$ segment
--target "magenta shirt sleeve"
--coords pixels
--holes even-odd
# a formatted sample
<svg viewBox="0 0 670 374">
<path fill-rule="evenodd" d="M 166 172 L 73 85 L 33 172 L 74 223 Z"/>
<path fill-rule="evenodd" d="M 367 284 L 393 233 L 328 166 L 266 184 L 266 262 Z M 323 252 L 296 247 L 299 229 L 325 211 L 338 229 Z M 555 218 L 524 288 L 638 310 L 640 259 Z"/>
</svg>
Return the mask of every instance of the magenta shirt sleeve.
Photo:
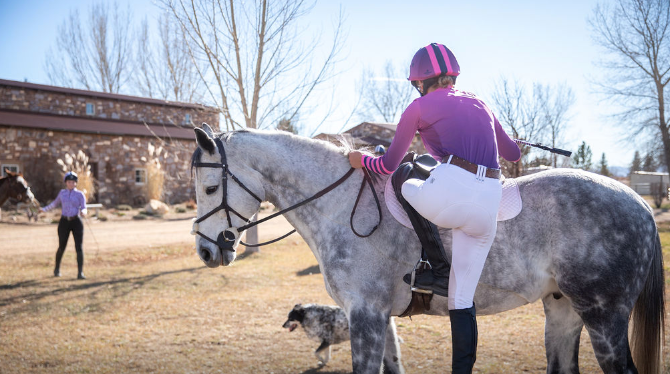
<svg viewBox="0 0 670 374">
<path fill-rule="evenodd" d="M 515 162 L 519 160 L 521 155 L 520 150 L 518 146 L 508 135 L 503 129 L 501 125 L 494 115 L 495 132 L 498 148 L 498 154 L 508 161 Z"/>
<path fill-rule="evenodd" d="M 378 174 L 383 174 L 387 175 L 391 174 L 396 170 L 411 144 L 418 129 L 420 114 L 420 108 L 419 104 L 416 100 L 410 104 L 402 115 L 399 122 L 393 139 L 386 153 L 379 157 L 374 157 L 363 155 L 361 160 L 364 167 Z"/>
</svg>

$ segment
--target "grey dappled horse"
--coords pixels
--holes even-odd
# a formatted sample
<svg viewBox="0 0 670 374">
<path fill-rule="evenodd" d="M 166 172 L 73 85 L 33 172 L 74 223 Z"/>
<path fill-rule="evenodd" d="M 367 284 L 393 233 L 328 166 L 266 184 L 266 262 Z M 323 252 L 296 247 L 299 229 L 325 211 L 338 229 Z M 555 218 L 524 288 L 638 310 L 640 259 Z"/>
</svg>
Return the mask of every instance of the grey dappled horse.
<svg viewBox="0 0 670 374">
<path fill-rule="evenodd" d="M 612 179 L 579 170 L 560 169 L 517 178 L 524 208 L 516 218 L 500 223 L 475 296 L 478 313 L 486 315 L 505 311 L 542 299 L 546 316 L 545 341 L 548 373 L 577 373 L 579 340 L 583 325 L 588 330 L 598 362 L 605 373 L 635 373 L 628 337 L 629 318 L 632 310 L 634 361 L 641 373 L 659 373 L 661 343 L 663 334 L 664 282 L 661 247 L 651 209 L 635 192 Z M 324 196 L 284 215 L 306 241 L 318 261 L 329 295 L 346 311 L 350 324 L 352 363 L 356 373 L 402 372 L 395 330 L 389 319 L 402 313 L 411 301 L 409 286 L 402 281 L 403 275 L 411 271 L 420 255 L 420 244 L 415 234 L 394 220 L 382 201 L 383 217 L 377 232 L 367 238 L 359 238 L 351 231 L 349 219 L 364 174 L 358 170 L 352 177 Z M 259 199 L 269 201 L 281 209 L 303 201 L 344 175 L 350 168 L 346 155 L 349 150 L 327 143 L 281 132 L 239 131 L 220 135 L 230 172 Z M 199 218 L 218 208 L 227 189 L 227 204 L 243 217 L 250 217 L 259 210 L 260 202 L 228 177 L 226 187 L 222 188 L 222 169 L 210 166 L 222 161 L 210 128 L 196 129 L 198 148 L 193 157 L 196 172 L 195 181 Z M 229 265 L 237 257 L 233 246 L 227 249 L 197 236 L 197 252 L 207 266 Z M 379 219 L 372 193 L 366 188 L 353 221 L 357 232 L 368 233 Z M 218 238 L 229 225 L 225 212 L 220 210 L 200 222 L 197 230 L 210 238 Z M 447 298 L 434 296 L 429 314 L 448 315 Z M 383 201 L 385 177 L 375 177 L 376 190 Z M 451 242 L 449 229 L 440 232 L 449 258 Z M 247 222 L 231 213 L 232 227 L 241 227 Z M 210 167 L 196 167 L 198 162 L 209 163 Z"/>
</svg>

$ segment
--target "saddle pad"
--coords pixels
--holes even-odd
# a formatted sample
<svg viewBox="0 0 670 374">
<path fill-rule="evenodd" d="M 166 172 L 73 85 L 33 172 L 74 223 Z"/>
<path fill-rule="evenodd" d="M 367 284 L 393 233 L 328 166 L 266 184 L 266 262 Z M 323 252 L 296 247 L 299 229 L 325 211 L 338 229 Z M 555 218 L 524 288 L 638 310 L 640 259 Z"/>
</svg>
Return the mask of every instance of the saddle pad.
<svg viewBox="0 0 670 374">
<path fill-rule="evenodd" d="M 516 217 L 520 212 L 522 208 L 522 202 L 519 191 L 518 185 L 514 179 L 504 179 L 502 183 L 502 197 L 497 217 L 497 221 L 504 221 Z M 387 207 L 392 216 L 400 223 L 407 228 L 414 229 L 410 221 L 400 202 L 397 199 L 391 181 L 392 177 L 389 177 L 386 182 L 384 195 Z"/>
</svg>

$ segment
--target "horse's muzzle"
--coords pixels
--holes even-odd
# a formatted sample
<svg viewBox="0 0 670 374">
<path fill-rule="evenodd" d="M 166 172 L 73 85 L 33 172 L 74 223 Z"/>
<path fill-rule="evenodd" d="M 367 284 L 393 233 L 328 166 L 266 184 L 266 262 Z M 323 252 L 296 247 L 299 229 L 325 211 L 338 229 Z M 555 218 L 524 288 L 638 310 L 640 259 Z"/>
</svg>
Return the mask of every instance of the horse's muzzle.
<svg viewBox="0 0 670 374">
<path fill-rule="evenodd" d="M 202 241 L 198 247 L 197 252 L 200 258 L 208 267 L 213 268 L 220 266 L 226 266 L 233 262 L 236 256 L 235 247 L 234 249 L 235 241 L 233 240 L 226 240 L 225 233 L 221 232 L 217 238 L 217 246 L 213 249 L 210 244 L 205 243 Z"/>
</svg>

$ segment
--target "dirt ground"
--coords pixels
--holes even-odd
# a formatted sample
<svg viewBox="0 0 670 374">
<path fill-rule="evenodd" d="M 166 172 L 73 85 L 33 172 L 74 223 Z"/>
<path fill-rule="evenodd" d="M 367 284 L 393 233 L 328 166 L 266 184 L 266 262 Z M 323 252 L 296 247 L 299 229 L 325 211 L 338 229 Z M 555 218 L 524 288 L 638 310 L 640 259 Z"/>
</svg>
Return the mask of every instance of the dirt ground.
<svg viewBox="0 0 670 374">
<path fill-rule="evenodd" d="M 68 245 L 60 279 L 51 275 L 57 240 L 55 220 L 59 212 L 42 215 L 39 221 L 28 223 L 25 217 L 4 210 L 0 227 L 0 373 L 242 373 L 298 373 L 341 374 L 352 372 L 349 343 L 335 345 L 330 364 L 318 369 L 313 352 L 319 343 L 308 339 L 300 329 L 290 333 L 280 327 L 295 303 L 335 304 L 326 292 L 316 259 L 301 238 L 296 235 L 267 247 L 261 253 L 238 259 L 230 268 L 206 269 L 195 253 L 193 237 L 189 234 L 194 210 L 178 213 L 173 209 L 167 215 L 137 220 L 139 210 L 120 212 L 108 209 L 100 213 L 106 222 L 89 216 L 85 229 L 86 281 L 75 281 L 76 265 L 72 241 Z M 475 373 L 546 373 L 544 345 L 544 316 L 541 303 L 537 302 L 504 313 L 478 318 L 480 337 Z M 406 373 L 440 373 L 450 371 L 451 339 L 448 320 L 440 317 L 416 316 L 411 319 L 396 319 Z M 580 345 L 579 362 L 582 373 L 600 373 L 587 333 L 583 330 Z M 280 217 L 261 225 L 261 240 L 278 237 L 292 228 Z M 669 372 L 670 354 L 668 348 L 670 328 L 666 327 L 665 372 Z M 658 222 L 670 223 L 670 213 L 658 210 L 656 216 Z M 664 248 L 668 247 L 668 234 L 664 233 Z M 270 213 L 269 209 L 260 214 L 261 218 Z M 669 263 L 666 250 L 666 270 Z"/>
</svg>

